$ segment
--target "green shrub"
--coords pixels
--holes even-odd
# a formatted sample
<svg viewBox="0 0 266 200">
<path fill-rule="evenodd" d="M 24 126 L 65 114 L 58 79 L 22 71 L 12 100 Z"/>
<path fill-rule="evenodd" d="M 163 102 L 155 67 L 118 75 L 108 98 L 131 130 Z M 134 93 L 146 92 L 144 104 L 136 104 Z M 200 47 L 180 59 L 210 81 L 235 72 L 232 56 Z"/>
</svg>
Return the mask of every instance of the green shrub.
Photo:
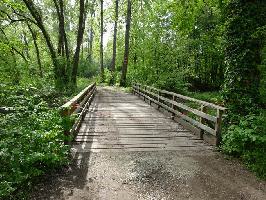
<svg viewBox="0 0 266 200">
<path fill-rule="evenodd" d="M 0 197 L 6 199 L 16 191 L 23 186 L 32 184 L 31 183 L 32 178 L 40 175 L 47 171 L 58 167 L 68 162 L 68 154 L 69 150 L 63 141 L 67 139 L 63 132 L 64 126 L 64 120 L 60 115 L 58 109 L 49 107 L 56 97 L 50 99 L 53 93 L 44 95 L 42 90 L 32 86 L 28 87 L 20 86 L 10 86 L 2 84 L 0 87 L 1 91 L 0 102 L 4 107 L 13 107 L 10 113 L 0 113 L 0 119 L 1 123 L 0 130 Z"/>
<path fill-rule="evenodd" d="M 111 71 L 106 68 L 104 70 L 104 80 L 105 78 L 104 83 L 109 84 L 110 83 L 112 78 L 112 74 Z"/>
<path fill-rule="evenodd" d="M 240 119 L 240 123 L 237 125 L 230 125 L 226 133 L 223 137 L 223 143 L 222 147 L 223 151 L 229 154 L 236 156 L 241 157 L 247 165 L 251 170 L 257 173 L 257 175 L 265 179 L 266 177 L 266 131 L 265 116 L 261 115 L 256 115 L 252 114 Z"/>
<path fill-rule="evenodd" d="M 77 80 L 77 92 L 81 92 L 84 88 L 88 87 L 89 85 L 93 83 L 93 79 L 91 77 L 91 79 L 79 77 Z"/>
</svg>

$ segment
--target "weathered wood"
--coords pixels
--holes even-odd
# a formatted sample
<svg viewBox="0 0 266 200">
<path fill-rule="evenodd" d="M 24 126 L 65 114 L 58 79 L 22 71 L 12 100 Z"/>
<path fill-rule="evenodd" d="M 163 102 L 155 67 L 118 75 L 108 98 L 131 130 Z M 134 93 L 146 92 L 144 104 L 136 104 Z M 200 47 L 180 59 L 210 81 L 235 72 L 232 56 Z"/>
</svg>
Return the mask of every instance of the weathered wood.
<svg viewBox="0 0 266 200">
<path fill-rule="evenodd" d="M 207 102 L 199 100 L 189 97 L 171 92 L 154 88 L 149 86 L 143 86 L 139 84 L 133 84 L 133 91 L 139 95 L 158 105 L 158 108 L 162 107 L 166 110 L 171 113 L 172 119 L 176 116 L 184 120 L 194 126 L 200 129 L 200 138 L 203 138 L 204 131 L 211 134 L 216 137 L 216 145 L 219 145 L 221 138 L 221 129 L 222 117 L 223 113 L 226 109 L 226 108 Z M 182 99 L 187 101 L 194 102 L 200 104 L 201 108 L 200 110 L 190 107 L 182 103 L 176 102 L 176 98 Z M 213 116 L 207 113 L 207 108 L 217 109 L 217 115 Z M 196 120 L 188 116 L 187 113 L 191 113 L 199 117 L 199 121 Z M 212 121 L 215 125 L 215 129 L 212 128 L 211 123 Z M 177 111 L 181 109 L 182 112 Z M 166 97 L 171 97 L 171 99 Z"/>
<path fill-rule="evenodd" d="M 202 105 L 201 106 L 201 112 L 205 113 L 207 111 L 206 106 Z M 200 123 L 203 124 L 205 123 L 205 119 L 202 117 L 200 117 Z M 204 130 L 201 129 L 200 136 L 201 139 L 203 139 Z"/>
<path fill-rule="evenodd" d="M 71 109 L 76 106 L 76 104 L 80 103 L 89 92 L 96 87 L 96 83 L 94 83 L 90 85 L 84 89 L 77 95 L 74 97 L 69 101 L 60 107 L 63 110 L 67 110 L 71 112 L 66 113 L 68 114 L 68 115 L 73 113 L 71 111 L 75 111 Z"/>
<path fill-rule="evenodd" d="M 222 122 L 223 111 L 224 112 L 223 110 L 217 110 L 217 122 L 215 124 L 215 129 L 217 141 L 216 139 L 216 145 L 220 145 L 221 140 L 221 136 Z"/>
<path fill-rule="evenodd" d="M 112 90 L 111 88 L 98 88 L 96 97 L 94 99 L 89 111 L 84 119 L 73 143 L 73 147 L 77 149 L 77 151 L 87 151 L 100 152 L 105 150 L 108 151 L 144 151 L 177 150 L 177 149 L 186 150 L 191 148 L 200 150 L 209 148 L 209 146 L 204 144 L 201 140 L 198 139 L 181 125 L 173 121 L 168 117 L 142 101 L 138 97 L 131 95 L 131 96 L 121 92 Z M 145 96 L 146 101 L 157 102 L 156 96 L 152 98 L 146 94 L 140 94 L 138 87 L 133 91 L 136 95 Z M 130 97 L 128 101 L 126 96 Z M 159 105 L 164 106 L 161 102 Z"/>
<path fill-rule="evenodd" d="M 153 87 L 147 86 L 147 88 L 153 89 L 160 92 L 161 94 L 165 94 L 174 95 L 179 98 L 190 101 L 204 105 L 208 107 L 221 110 L 225 111 L 226 109 L 225 107 L 219 106 L 212 103 L 211 103 L 204 101 L 203 101 L 190 97 L 175 93 L 164 90 L 161 90 Z M 138 84 L 137 84 L 140 89 L 142 85 Z M 137 86 L 135 85 L 133 85 L 133 88 Z"/>
<path fill-rule="evenodd" d="M 166 105 L 162 103 L 155 100 L 148 96 L 143 93 L 139 92 L 140 95 L 143 96 L 144 96 L 160 106 L 173 113 L 177 116 L 180 117 L 189 122 L 193 125 L 196 126 L 201 129 L 208 132 L 209 133 L 213 135 L 217 135 L 216 134 L 215 130 L 195 120 L 190 117 L 187 116 L 182 113 L 175 110 L 174 110 Z M 161 99 L 162 99 L 161 95 L 160 98 Z"/>
<path fill-rule="evenodd" d="M 169 99 L 162 97 L 159 98 L 161 99 L 172 104 L 173 105 L 174 105 L 182 109 L 192 113 L 202 118 L 206 119 L 210 121 L 215 122 L 217 121 L 217 118 L 211 115 L 205 113 L 205 112 L 194 109 L 187 106 L 181 103 L 178 103 L 174 101 L 172 101 Z M 206 106 L 205 105 L 201 105 L 204 106 L 206 109 Z"/>
<path fill-rule="evenodd" d="M 93 99 L 96 89 L 96 83 L 93 83 L 87 87 L 69 101 L 62 106 L 60 107 L 62 116 L 69 116 L 75 114 L 77 115 L 77 117 L 71 129 L 70 130 L 66 130 L 65 133 L 67 135 L 72 135 L 78 131 L 80 127 L 81 123 L 84 118 L 87 111 Z"/>
</svg>

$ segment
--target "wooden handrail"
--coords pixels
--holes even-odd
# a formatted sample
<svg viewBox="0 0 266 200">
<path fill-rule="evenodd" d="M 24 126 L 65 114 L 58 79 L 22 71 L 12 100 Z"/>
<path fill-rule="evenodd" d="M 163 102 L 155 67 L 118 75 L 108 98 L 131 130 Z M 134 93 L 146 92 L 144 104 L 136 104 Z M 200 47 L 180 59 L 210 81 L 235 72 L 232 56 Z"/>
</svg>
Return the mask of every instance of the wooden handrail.
<svg viewBox="0 0 266 200">
<path fill-rule="evenodd" d="M 148 99 L 150 104 L 152 102 L 158 106 L 158 108 L 162 107 L 171 113 L 173 118 L 178 117 L 191 125 L 200 129 L 200 137 L 203 138 L 204 131 L 212 135 L 216 138 L 215 145 L 219 145 L 221 138 L 221 134 L 222 116 L 226 108 L 207 102 L 196 99 L 179 94 L 171 92 L 164 90 L 162 90 L 152 87 L 135 83 L 133 86 L 133 93 L 137 94 L 145 99 Z M 192 108 L 182 102 L 177 102 L 177 98 L 188 101 L 196 103 L 200 105 L 200 110 L 198 109 Z M 216 109 L 216 116 L 207 113 L 207 108 Z M 198 116 L 199 120 L 194 119 L 187 115 L 191 113 Z M 214 123 L 214 127 L 210 127 L 210 123 L 207 123 L 208 121 Z M 163 97 L 162 94 L 166 94 L 172 98 Z"/>
<path fill-rule="evenodd" d="M 87 87 L 69 101 L 60 107 L 62 117 L 63 116 L 70 116 L 74 114 L 78 115 L 77 116 L 77 119 L 76 119 L 74 124 L 71 129 L 72 130 L 66 130 L 66 133 L 64 133 L 68 135 L 70 134 L 71 135 L 76 132 L 77 132 L 86 113 L 86 112 L 91 104 L 92 101 L 94 97 L 96 89 L 96 83 L 93 83 Z"/>
<path fill-rule="evenodd" d="M 175 96 L 182 99 L 187 100 L 198 103 L 205 106 L 212 108 L 218 109 L 220 110 L 224 110 L 225 112 L 226 108 L 215 104 L 200 100 L 190 97 L 179 94 L 172 92 L 167 91 L 165 90 L 161 90 L 150 86 L 146 86 L 146 84 L 145 87 L 150 89 L 152 90 L 156 90 L 156 91 L 161 93 L 162 94 L 167 94 Z M 142 85 L 138 83 L 134 83 L 133 86 L 135 85 L 136 86 L 141 86 L 143 87 L 144 85 Z"/>
</svg>

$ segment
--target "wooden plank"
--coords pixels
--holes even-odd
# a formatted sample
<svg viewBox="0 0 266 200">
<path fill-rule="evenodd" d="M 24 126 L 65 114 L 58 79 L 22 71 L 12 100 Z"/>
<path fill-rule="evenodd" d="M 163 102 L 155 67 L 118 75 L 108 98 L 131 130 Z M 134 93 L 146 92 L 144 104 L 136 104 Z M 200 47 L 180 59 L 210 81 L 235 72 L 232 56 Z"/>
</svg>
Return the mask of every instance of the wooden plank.
<svg viewBox="0 0 266 200">
<path fill-rule="evenodd" d="M 83 136 L 77 135 L 75 141 L 79 140 L 86 139 L 86 141 L 96 141 L 94 142 L 107 141 L 105 140 L 111 141 L 118 140 L 122 143 L 126 141 L 126 142 L 130 141 L 135 142 L 141 142 L 145 141 L 147 142 L 151 141 L 168 142 L 174 138 L 172 137 L 167 137 L 157 138 L 159 137 L 153 138 L 147 138 L 135 137 L 137 138 L 131 137 L 125 137 L 121 138 L 119 137 L 115 139 L 110 138 L 110 140 L 109 139 L 109 137 L 95 137 Z M 203 141 L 194 137 L 182 136 L 177 137 L 179 138 L 175 137 L 176 140 L 181 141 L 185 141 L 189 140 L 194 141 Z"/>
<path fill-rule="evenodd" d="M 217 118 L 213 116 L 198 110 L 191 108 L 188 106 L 181 103 L 175 102 L 169 99 L 163 97 L 159 97 L 165 101 L 169 102 L 170 104 L 174 104 L 173 105 L 185 110 L 190 112 L 198 116 L 213 122 L 216 122 L 217 120 Z"/>
<path fill-rule="evenodd" d="M 204 146 L 200 147 L 196 145 L 190 146 L 183 146 L 185 145 L 179 146 L 167 146 L 163 148 L 161 147 L 133 147 L 127 148 L 119 147 L 107 148 L 109 147 L 97 148 L 92 148 L 94 147 L 88 148 L 82 148 L 81 145 L 74 145 L 73 148 L 76 152 L 77 151 L 81 153 L 88 152 L 125 152 L 136 151 L 140 152 L 147 151 L 184 151 L 182 152 L 191 151 L 195 151 L 195 152 L 207 150 L 212 149 L 212 147 L 208 147 Z"/>
<path fill-rule="evenodd" d="M 170 138 L 174 139 L 175 138 L 179 138 L 183 136 L 175 135 L 168 136 L 166 135 L 131 135 L 119 134 L 119 138 Z M 106 134 L 98 135 L 91 134 L 93 135 L 88 135 L 89 138 L 89 136 L 92 137 L 100 137 L 107 136 L 105 137 L 110 138 L 110 135 Z"/>
</svg>

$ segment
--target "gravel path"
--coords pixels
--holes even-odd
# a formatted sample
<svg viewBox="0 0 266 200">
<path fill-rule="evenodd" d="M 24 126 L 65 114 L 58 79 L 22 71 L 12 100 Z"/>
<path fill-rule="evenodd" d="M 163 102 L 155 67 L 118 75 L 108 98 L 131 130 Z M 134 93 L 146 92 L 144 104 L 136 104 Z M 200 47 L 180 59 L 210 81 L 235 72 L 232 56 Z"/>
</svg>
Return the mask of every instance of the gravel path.
<svg viewBox="0 0 266 200">
<path fill-rule="evenodd" d="M 180 200 L 184 199 L 197 200 L 266 200 L 266 183 L 258 180 L 240 164 L 234 160 L 227 160 L 219 152 L 212 152 L 160 151 L 158 152 L 124 152 L 78 153 L 72 166 L 68 169 L 60 173 L 51 175 L 47 177 L 38 185 L 31 199 L 82 200 L 163 200 Z"/>
</svg>

